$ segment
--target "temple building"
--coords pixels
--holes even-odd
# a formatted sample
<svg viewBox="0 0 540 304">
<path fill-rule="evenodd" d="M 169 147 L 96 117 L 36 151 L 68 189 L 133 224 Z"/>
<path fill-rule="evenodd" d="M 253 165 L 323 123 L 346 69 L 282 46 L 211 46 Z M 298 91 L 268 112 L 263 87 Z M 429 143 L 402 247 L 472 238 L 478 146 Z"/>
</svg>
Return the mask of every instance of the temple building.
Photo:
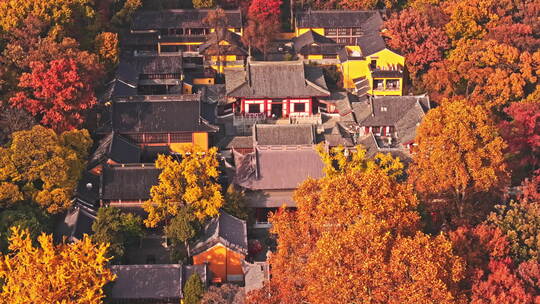
<svg viewBox="0 0 540 304">
<path fill-rule="evenodd" d="M 123 40 L 123 44 L 124 48 L 136 55 L 168 55 L 172 54 L 181 55 L 190 55 L 198 56 L 198 47 L 207 40 L 207 36 L 215 30 L 210 25 L 204 22 L 205 19 L 212 10 L 206 9 L 171 9 L 167 10 L 148 11 L 142 10 L 137 12 L 133 15 L 130 33 Z M 240 10 L 226 10 L 225 12 L 227 19 L 227 29 L 240 35 L 242 34 L 242 14 Z"/>
<path fill-rule="evenodd" d="M 300 61 L 262 62 L 248 60 L 246 67 L 242 69 L 226 69 L 225 74 L 227 102 L 220 111 L 224 113 L 229 106 L 237 115 L 248 116 L 260 116 L 276 118 L 286 118 L 290 116 L 310 116 L 318 112 L 318 98 L 330 96 L 323 73 L 321 68 L 307 65 Z"/>
</svg>

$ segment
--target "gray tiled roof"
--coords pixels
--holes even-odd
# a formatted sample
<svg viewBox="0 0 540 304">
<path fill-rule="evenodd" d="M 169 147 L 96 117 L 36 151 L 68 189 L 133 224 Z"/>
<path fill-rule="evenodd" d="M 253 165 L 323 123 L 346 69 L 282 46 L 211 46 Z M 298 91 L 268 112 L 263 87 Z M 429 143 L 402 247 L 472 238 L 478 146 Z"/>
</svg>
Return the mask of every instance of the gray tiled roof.
<svg viewBox="0 0 540 304">
<path fill-rule="evenodd" d="M 255 152 L 246 155 L 242 155 L 235 153 L 236 172 L 235 183 L 247 189 L 258 190 L 296 189 L 302 182 L 308 178 L 319 178 L 323 176 L 323 169 L 324 165 L 319 155 L 313 146 L 298 146 L 293 149 L 286 147 L 273 147 L 269 149 L 258 147 Z"/>
<path fill-rule="evenodd" d="M 210 125 L 201 119 L 200 101 L 190 99 L 182 100 L 182 95 L 177 96 L 171 96 L 169 101 L 159 101 L 137 102 L 133 101 L 127 102 L 114 102 L 112 108 L 112 124 L 113 130 L 121 134 L 135 133 L 170 132 L 191 132 L 202 131 L 213 132 L 218 129 Z"/>
<path fill-rule="evenodd" d="M 273 62 L 248 62 L 245 69 L 225 69 L 226 95 L 232 97 L 273 98 L 298 97 L 327 96 L 330 94 L 327 87 L 321 67 L 306 67 L 302 61 L 278 61 Z"/>
<path fill-rule="evenodd" d="M 221 29 L 219 32 L 220 33 L 219 38 L 218 36 L 218 31 L 211 33 L 205 43 L 199 46 L 199 53 L 206 55 L 213 55 L 218 54 L 218 43 L 217 38 L 222 39 L 219 42 L 223 41 L 227 41 L 230 45 L 219 45 L 221 49 L 221 54 L 233 55 L 247 55 L 248 53 L 243 44 L 241 40 L 241 36 L 229 30 L 225 29 Z"/>
<path fill-rule="evenodd" d="M 369 56 L 386 48 L 386 44 L 384 40 L 378 31 L 376 32 L 370 33 L 359 38 L 358 37 L 357 43 L 360 47 L 363 56 Z"/>
<path fill-rule="evenodd" d="M 275 125 L 263 124 L 255 124 L 253 127 L 254 142 L 259 146 L 270 145 L 311 145 L 315 144 L 315 133 L 314 126 L 310 124 Z"/>
<path fill-rule="evenodd" d="M 211 10 L 207 9 L 195 9 L 191 10 L 187 9 L 171 9 L 167 10 L 158 10 L 154 11 L 144 10 L 140 10 L 133 15 L 131 30 L 155 30 L 173 28 L 209 28 L 211 27 L 203 22 L 203 21 Z M 242 27 L 242 15 L 240 10 L 225 10 L 228 26 L 236 28 Z"/>
<path fill-rule="evenodd" d="M 112 132 L 101 140 L 97 148 L 89 159 L 89 167 L 93 167 L 101 162 L 111 159 L 118 163 L 136 163 L 140 161 L 141 152 L 140 148 L 121 135 Z"/>
<path fill-rule="evenodd" d="M 148 200 L 150 197 L 150 191 L 151 187 L 158 184 L 158 177 L 161 171 L 161 170 L 154 167 L 152 163 L 144 166 L 110 166 L 103 167 L 102 179 L 101 198 L 105 200 Z"/>
<path fill-rule="evenodd" d="M 340 46 L 336 44 L 333 40 L 314 32 L 310 30 L 295 38 L 294 37 L 293 44 L 294 49 L 298 54 L 304 47 L 316 44 L 320 46 L 325 45 L 332 45 L 334 48 L 334 55 Z"/>
<path fill-rule="evenodd" d="M 320 10 L 318 11 L 312 10 L 306 11 L 298 11 L 295 13 L 296 25 L 299 28 L 328 28 L 351 27 L 359 27 L 366 31 L 375 29 L 379 30 L 383 22 L 383 21 L 378 11 L 373 10 L 369 11 L 336 10 Z"/>
<path fill-rule="evenodd" d="M 425 96 L 388 96 L 374 97 L 358 103 L 354 106 L 354 110 L 360 126 L 395 126 L 400 119 L 412 108 L 418 103 L 423 111 L 427 111 L 429 108 L 429 99 Z"/>
<path fill-rule="evenodd" d="M 125 68 L 127 66 L 131 66 L 131 71 L 127 71 L 127 73 L 131 73 L 132 69 L 136 71 L 140 74 L 179 74 L 183 72 L 182 65 L 182 56 L 133 56 L 129 57 L 125 57 L 120 60 L 125 63 L 120 66 L 117 73 L 123 73 L 122 68 Z"/>
<path fill-rule="evenodd" d="M 190 243 L 188 247 L 188 252 L 190 256 L 196 255 L 209 249 L 219 243 L 234 251 L 247 255 L 248 251 L 247 236 L 247 230 L 246 221 L 237 218 L 223 211 L 221 211 L 219 216 L 212 219 L 206 224 L 200 237 L 196 240 Z"/>
<path fill-rule="evenodd" d="M 217 145 L 220 149 L 249 148 L 253 148 L 253 137 L 251 136 L 225 136 Z"/>
<path fill-rule="evenodd" d="M 129 299 L 133 300 L 137 299 L 142 300 L 178 300 L 183 297 L 182 290 L 182 265 L 178 264 L 153 264 L 149 265 L 112 265 L 110 269 L 118 278 L 113 282 L 111 295 L 114 300 Z"/>
<path fill-rule="evenodd" d="M 291 207 L 296 207 L 296 203 L 293 199 L 294 188 L 289 190 L 265 190 L 261 191 L 257 190 L 253 191 L 246 191 L 246 205 L 251 208 L 278 208 L 284 205 Z"/>
</svg>

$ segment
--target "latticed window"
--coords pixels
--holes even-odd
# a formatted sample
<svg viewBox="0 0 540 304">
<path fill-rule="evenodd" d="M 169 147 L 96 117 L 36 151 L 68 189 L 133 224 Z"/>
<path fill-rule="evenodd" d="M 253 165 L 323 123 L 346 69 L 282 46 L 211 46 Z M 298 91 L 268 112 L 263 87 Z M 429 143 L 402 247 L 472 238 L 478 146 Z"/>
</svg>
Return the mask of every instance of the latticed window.
<svg viewBox="0 0 540 304">
<path fill-rule="evenodd" d="M 337 28 L 326 28 L 324 30 L 325 32 L 325 36 L 337 36 Z"/>
<path fill-rule="evenodd" d="M 143 135 L 141 134 L 125 134 L 123 135 L 132 141 L 136 143 L 143 143 Z"/>
<path fill-rule="evenodd" d="M 168 134 L 166 133 L 153 133 L 151 134 L 145 134 L 145 139 L 144 139 L 146 143 L 164 143 L 168 142 Z"/>
<path fill-rule="evenodd" d="M 170 139 L 171 143 L 188 143 L 192 142 L 192 134 L 190 133 L 171 133 L 170 135 Z"/>
</svg>

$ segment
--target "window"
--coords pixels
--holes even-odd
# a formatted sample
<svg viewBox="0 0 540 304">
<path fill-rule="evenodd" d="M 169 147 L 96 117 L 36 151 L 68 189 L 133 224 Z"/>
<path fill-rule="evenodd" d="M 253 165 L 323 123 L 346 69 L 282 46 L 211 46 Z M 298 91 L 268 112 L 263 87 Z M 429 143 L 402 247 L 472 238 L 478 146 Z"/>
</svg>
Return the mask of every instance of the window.
<svg viewBox="0 0 540 304">
<path fill-rule="evenodd" d="M 168 135 L 165 133 L 159 133 L 155 134 L 145 134 L 145 142 L 148 143 L 167 143 L 168 141 Z"/>
<path fill-rule="evenodd" d="M 382 90 L 384 89 L 383 84 L 383 80 L 381 79 L 374 79 L 373 82 L 373 89 L 378 90 Z"/>
<path fill-rule="evenodd" d="M 377 65 L 377 61 L 376 59 L 372 59 L 370 64 L 370 68 L 372 69 L 376 69 Z"/>
<path fill-rule="evenodd" d="M 381 108 L 381 112 L 387 112 L 387 107 L 383 106 Z"/>
<path fill-rule="evenodd" d="M 337 57 L 337 55 L 333 54 L 324 54 L 323 57 L 323 59 L 336 59 Z"/>
<path fill-rule="evenodd" d="M 337 34 L 341 36 L 344 35 L 342 36 L 349 35 L 350 35 L 350 30 L 347 28 L 339 28 L 337 32 L 339 33 Z"/>
<path fill-rule="evenodd" d="M 325 28 L 324 30 L 325 36 L 337 36 L 337 28 Z"/>
<path fill-rule="evenodd" d="M 337 43 L 342 44 L 350 45 L 352 41 L 352 38 L 348 38 L 344 37 L 346 38 L 337 38 Z"/>
<path fill-rule="evenodd" d="M 386 80 L 386 88 L 390 90 L 398 90 L 400 87 L 400 81 L 401 80 L 397 79 Z"/>
<path fill-rule="evenodd" d="M 305 112 L 306 108 L 306 104 L 304 103 L 294 103 L 293 106 L 293 112 L 297 113 L 300 112 Z"/>
<path fill-rule="evenodd" d="M 248 107 L 248 113 L 260 113 L 260 105 L 258 104 L 249 104 Z"/>
<path fill-rule="evenodd" d="M 353 28 L 353 35 L 356 36 L 361 36 L 363 34 L 361 29 L 359 28 Z"/>
<path fill-rule="evenodd" d="M 172 143 L 187 143 L 192 142 L 192 134 L 190 133 L 174 133 L 170 134 L 170 139 Z"/>
<path fill-rule="evenodd" d="M 204 35 L 205 33 L 205 29 L 201 28 L 191 28 L 190 31 L 190 35 Z"/>
</svg>

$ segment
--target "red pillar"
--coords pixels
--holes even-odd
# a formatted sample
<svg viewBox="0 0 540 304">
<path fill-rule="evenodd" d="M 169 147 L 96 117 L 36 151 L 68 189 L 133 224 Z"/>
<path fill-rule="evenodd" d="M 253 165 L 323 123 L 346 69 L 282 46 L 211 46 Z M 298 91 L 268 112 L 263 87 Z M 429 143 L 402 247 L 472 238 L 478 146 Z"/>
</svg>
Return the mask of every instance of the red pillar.
<svg viewBox="0 0 540 304">
<path fill-rule="evenodd" d="M 308 107 L 308 115 L 312 115 L 312 105 L 313 107 L 312 102 L 312 98 L 309 98 Z"/>
<path fill-rule="evenodd" d="M 285 99 L 284 101 L 285 113 L 286 113 L 285 117 L 289 117 L 290 115 L 290 99 Z"/>
</svg>

